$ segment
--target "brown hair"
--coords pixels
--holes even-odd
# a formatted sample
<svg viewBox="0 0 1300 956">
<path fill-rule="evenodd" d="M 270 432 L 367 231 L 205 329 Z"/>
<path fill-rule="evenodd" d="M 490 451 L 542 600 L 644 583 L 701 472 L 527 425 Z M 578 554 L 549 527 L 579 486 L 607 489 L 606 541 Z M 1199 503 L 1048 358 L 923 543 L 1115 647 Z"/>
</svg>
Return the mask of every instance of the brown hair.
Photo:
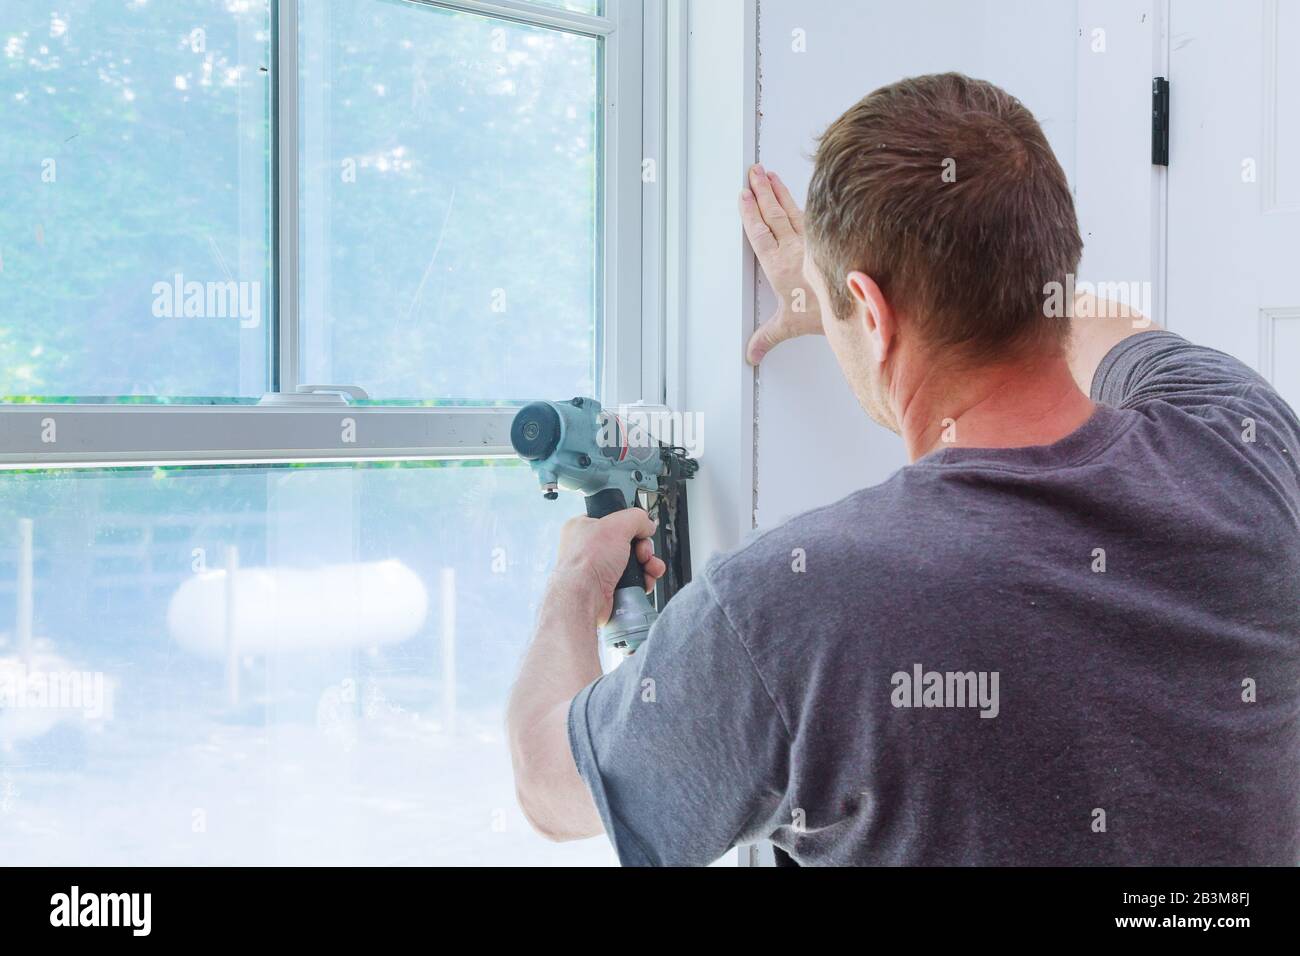
<svg viewBox="0 0 1300 956">
<path fill-rule="evenodd" d="M 1045 284 L 1065 281 L 1076 269 L 1083 248 L 1068 182 L 1034 116 L 1016 99 L 992 84 L 953 73 L 908 78 L 870 93 L 837 119 L 820 138 L 808 198 L 806 220 L 813 258 L 827 280 L 834 314 L 845 318 L 853 305 L 843 277 L 856 269 L 872 277 L 895 308 L 904 311 L 928 346 L 957 349 L 970 359 L 985 360 L 1027 349 L 1059 350 L 1068 334 L 1068 323 L 1044 313 Z"/>
</svg>

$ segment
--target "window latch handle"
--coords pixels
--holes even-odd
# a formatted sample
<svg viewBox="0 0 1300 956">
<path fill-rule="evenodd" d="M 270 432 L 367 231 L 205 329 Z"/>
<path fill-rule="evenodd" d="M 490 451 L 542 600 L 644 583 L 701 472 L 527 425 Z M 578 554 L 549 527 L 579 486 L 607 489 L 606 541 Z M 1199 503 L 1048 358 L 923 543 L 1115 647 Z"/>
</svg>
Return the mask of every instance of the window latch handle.
<svg viewBox="0 0 1300 956">
<path fill-rule="evenodd" d="M 299 407 L 308 406 L 347 406 L 356 401 L 363 401 L 369 399 L 367 392 L 360 386 L 328 384 L 324 385 L 299 385 L 294 392 L 266 392 L 258 402 L 259 406 Z"/>
</svg>

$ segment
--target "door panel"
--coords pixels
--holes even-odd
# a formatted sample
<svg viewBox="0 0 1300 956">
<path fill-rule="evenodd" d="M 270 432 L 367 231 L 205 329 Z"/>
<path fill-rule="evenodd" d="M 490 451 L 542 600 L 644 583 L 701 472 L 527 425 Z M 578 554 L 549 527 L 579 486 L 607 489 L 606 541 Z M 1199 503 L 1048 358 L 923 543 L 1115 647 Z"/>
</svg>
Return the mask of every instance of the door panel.
<svg viewBox="0 0 1300 956">
<path fill-rule="evenodd" d="M 1300 48 L 1300 4 L 1267 0 L 1227 4 L 1210 0 L 1173 0 L 1170 13 L 1171 132 L 1168 204 L 1168 326 L 1195 341 L 1232 353 L 1267 375 L 1292 406 L 1300 406 L 1300 61 L 1289 52 Z"/>
</svg>

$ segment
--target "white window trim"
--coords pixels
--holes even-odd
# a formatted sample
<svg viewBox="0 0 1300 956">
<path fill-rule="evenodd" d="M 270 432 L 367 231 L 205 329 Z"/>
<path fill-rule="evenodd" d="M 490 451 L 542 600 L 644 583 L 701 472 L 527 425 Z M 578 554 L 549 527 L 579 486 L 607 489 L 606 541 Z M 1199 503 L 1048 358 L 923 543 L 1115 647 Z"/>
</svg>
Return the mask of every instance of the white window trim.
<svg viewBox="0 0 1300 956">
<path fill-rule="evenodd" d="M 437 458 L 481 458 L 513 455 L 508 434 L 515 407 L 416 408 L 395 406 L 261 407 L 223 405 L 160 406 L 162 405 L 34 404 L 6 406 L 0 412 L 0 469 L 144 465 L 247 464 L 413 460 Z"/>
<path fill-rule="evenodd" d="M 706 426 L 707 461 L 690 484 L 692 561 L 701 568 L 710 556 L 736 547 L 755 526 L 758 374 L 745 362 L 745 349 L 755 325 L 756 265 L 739 222 L 737 200 L 749 167 L 757 158 L 758 90 L 758 0 L 691 0 L 683 10 L 670 10 L 669 46 L 679 51 L 680 71 L 668 79 L 680 84 L 681 95 L 670 97 L 667 151 L 681 163 L 690 201 L 670 189 L 667 266 L 670 297 L 667 358 L 668 405 L 697 416 Z M 771 843 L 739 846 L 731 863 L 747 866 L 775 865 Z"/>
<path fill-rule="evenodd" d="M 687 8 L 685 69 L 689 71 L 684 120 L 678 117 L 690 200 L 673 213 L 680 218 L 670 267 L 681 277 L 681 296 L 673 333 L 676 370 L 669 376 L 674 388 L 667 404 L 704 422 L 707 459 L 691 485 L 691 545 L 694 565 L 702 566 L 709 556 L 735 547 L 754 528 L 757 376 L 745 360 L 746 345 L 755 325 L 755 263 L 739 221 L 737 202 L 748 168 L 757 159 L 757 0 L 692 0 Z"/>
<path fill-rule="evenodd" d="M 298 345 L 298 0 L 273 0 L 275 176 L 272 204 L 278 341 L 272 360 L 274 406 L 249 405 L 46 403 L 0 404 L 0 470 L 137 465 L 375 461 L 512 456 L 508 432 L 516 405 L 419 407 L 351 404 L 342 398 L 326 402 L 318 394 L 301 394 Z M 665 243 L 664 162 L 658 154 L 664 136 L 666 4 L 677 0 L 607 0 L 605 16 L 590 16 L 518 0 L 406 0 L 601 38 L 604 154 L 601 290 L 604 314 L 596 338 L 601 399 L 608 404 L 664 403 L 666 374 Z M 642 185 L 642 160 L 656 160 L 655 182 Z"/>
</svg>

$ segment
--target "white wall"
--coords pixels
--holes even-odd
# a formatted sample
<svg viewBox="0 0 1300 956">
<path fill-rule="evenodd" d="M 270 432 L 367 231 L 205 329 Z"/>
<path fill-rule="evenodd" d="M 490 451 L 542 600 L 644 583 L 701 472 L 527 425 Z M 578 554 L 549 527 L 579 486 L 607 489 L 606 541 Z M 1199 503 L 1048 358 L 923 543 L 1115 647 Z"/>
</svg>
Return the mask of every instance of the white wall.
<svg viewBox="0 0 1300 956">
<path fill-rule="evenodd" d="M 1022 100 L 1036 114 L 1068 175 L 1073 177 L 1075 164 L 1076 56 L 1080 48 L 1074 0 L 908 0 L 761 0 L 759 11 L 759 102 L 758 149 L 760 161 L 780 173 L 802 203 L 810 173 L 814 137 L 844 109 L 873 89 L 907 75 L 954 70 L 995 82 Z M 766 358 L 757 376 L 757 524 L 761 528 L 879 481 L 906 462 L 899 438 L 868 421 L 852 397 L 824 340 L 819 337 L 784 344 Z M 757 317 L 766 317 L 772 310 L 771 291 L 760 285 Z M 804 30 L 806 53 L 792 50 L 794 30 Z"/>
</svg>

